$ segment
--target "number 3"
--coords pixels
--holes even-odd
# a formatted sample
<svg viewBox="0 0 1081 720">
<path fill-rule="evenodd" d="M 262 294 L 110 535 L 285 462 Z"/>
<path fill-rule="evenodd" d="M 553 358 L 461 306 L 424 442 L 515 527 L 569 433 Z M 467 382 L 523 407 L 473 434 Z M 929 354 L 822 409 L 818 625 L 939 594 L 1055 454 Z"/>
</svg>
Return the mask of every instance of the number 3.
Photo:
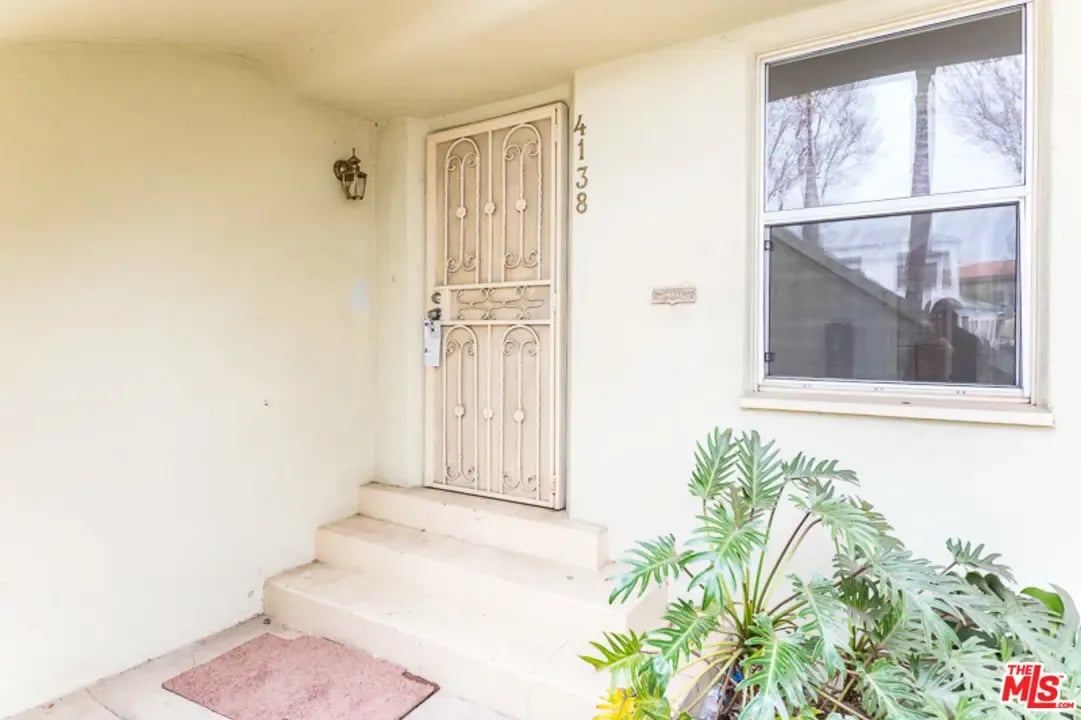
<svg viewBox="0 0 1081 720">
<path fill-rule="evenodd" d="M 587 174 L 588 166 L 581 166 L 577 168 L 577 172 L 580 174 L 580 178 L 576 182 L 576 187 L 579 189 L 585 189 L 588 185 L 588 181 Z"/>
</svg>

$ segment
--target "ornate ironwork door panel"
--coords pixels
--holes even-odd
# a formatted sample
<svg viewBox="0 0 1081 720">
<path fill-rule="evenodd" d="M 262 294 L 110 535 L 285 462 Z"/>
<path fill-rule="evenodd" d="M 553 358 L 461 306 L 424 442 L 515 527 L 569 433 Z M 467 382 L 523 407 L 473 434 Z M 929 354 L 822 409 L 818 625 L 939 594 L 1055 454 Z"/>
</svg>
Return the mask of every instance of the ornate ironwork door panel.
<svg viewBox="0 0 1081 720">
<path fill-rule="evenodd" d="M 440 367 L 427 369 L 426 485 L 555 508 L 563 507 L 562 459 L 563 361 L 561 286 L 564 275 L 564 159 L 565 105 L 557 104 L 430 135 L 427 149 L 428 249 L 428 308 L 442 320 Z"/>
</svg>

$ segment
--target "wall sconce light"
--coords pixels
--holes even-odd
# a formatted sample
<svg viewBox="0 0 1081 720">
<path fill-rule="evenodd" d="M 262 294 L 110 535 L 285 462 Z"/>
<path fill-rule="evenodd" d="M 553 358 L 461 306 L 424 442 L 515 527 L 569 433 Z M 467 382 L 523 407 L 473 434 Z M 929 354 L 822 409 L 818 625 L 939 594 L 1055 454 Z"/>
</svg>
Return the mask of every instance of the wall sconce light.
<svg viewBox="0 0 1081 720">
<path fill-rule="evenodd" d="M 360 160 L 356 156 L 354 147 L 351 157 L 336 161 L 333 166 L 333 173 L 340 183 L 345 197 L 350 200 L 362 200 L 365 194 L 367 174 L 360 170 Z"/>
</svg>

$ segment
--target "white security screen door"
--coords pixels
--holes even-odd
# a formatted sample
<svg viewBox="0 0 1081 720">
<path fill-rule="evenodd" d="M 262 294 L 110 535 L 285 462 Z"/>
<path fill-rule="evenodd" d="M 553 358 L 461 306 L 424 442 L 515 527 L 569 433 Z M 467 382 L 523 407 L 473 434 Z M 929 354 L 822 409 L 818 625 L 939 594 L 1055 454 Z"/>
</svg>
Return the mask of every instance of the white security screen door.
<svg viewBox="0 0 1081 720">
<path fill-rule="evenodd" d="M 429 135 L 427 154 L 428 260 L 427 298 L 430 317 L 439 316 L 442 328 L 438 367 L 427 368 L 426 484 L 433 487 L 555 508 L 564 507 L 561 454 L 563 361 L 562 306 L 565 157 L 561 133 L 565 131 L 566 106 L 557 104 Z"/>
</svg>

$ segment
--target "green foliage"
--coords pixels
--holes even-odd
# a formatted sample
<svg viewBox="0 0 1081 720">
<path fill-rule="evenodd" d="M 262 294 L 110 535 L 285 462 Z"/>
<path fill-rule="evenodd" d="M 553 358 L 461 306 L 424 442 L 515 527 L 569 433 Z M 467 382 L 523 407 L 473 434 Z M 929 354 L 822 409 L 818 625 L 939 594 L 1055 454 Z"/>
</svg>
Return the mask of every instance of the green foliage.
<svg viewBox="0 0 1081 720">
<path fill-rule="evenodd" d="M 630 550 L 624 562 L 628 569 L 626 573 L 614 579 L 614 586 L 609 598 L 610 604 L 616 601 L 625 602 L 637 590 L 638 597 L 643 595 L 652 583 L 660 584 L 679 575 L 690 553 L 677 551 L 675 535 L 666 535 L 651 541 L 641 541 L 636 548 Z"/>
<path fill-rule="evenodd" d="M 834 542 L 856 554 L 868 554 L 890 543 L 888 534 L 891 530 L 884 518 L 867 505 L 861 504 L 850 498 L 838 495 L 834 485 L 815 482 L 804 487 L 801 492 L 793 493 L 790 499 L 794 505 L 807 513 L 828 530 Z"/>
<path fill-rule="evenodd" d="M 857 476 L 834 460 L 822 460 L 799 454 L 786 461 L 777 446 L 755 434 L 717 429 L 698 445 L 688 491 L 702 505 L 695 527 L 685 544 L 668 535 L 636 544 L 623 560 L 625 571 L 614 579 L 610 602 L 622 603 L 656 588 L 675 588 L 677 599 L 668 605 L 662 626 L 645 633 L 606 633 L 584 660 L 598 670 L 611 673 L 618 687 L 598 707 L 604 720 L 696 720 L 696 705 L 706 693 L 692 691 L 679 698 L 671 686 L 677 677 L 699 675 L 695 688 L 721 688 L 725 704 L 717 720 L 995 720 L 1019 717 L 1019 711 L 998 701 L 998 688 L 1007 662 L 1039 661 L 1051 672 L 1066 672 L 1065 697 L 1081 695 L 1081 616 L 1069 596 L 1059 588 L 1013 590 L 1013 573 L 982 545 L 951 539 L 946 544 L 952 562 L 944 567 L 913 555 L 894 535 L 886 519 L 865 501 L 842 492 L 841 485 L 858 486 Z M 802 578 L 785 572 L 810 533 L 819 533 L 833 543 L 833 577 Z M 780 531 L 774 522 L 782 505 L 801 513 L 796 527 Z"/>
<path fill-rule="evenodd" d="M 808 700 L 808 685 L 812 677 L 813 662 L 805 644 L 797 634 L 787 633 L 777 633 L 768 615 L 758 615 L 751 626 L 746 642 L 748 654 L 741 663 L 746 675 L 736 690 L 750 690 L 752 695 L 741 715 L 741 720 L 773 720 L 777 715 L 786 716 L 790 708 L 797 709 L 805 707 Z"/>
<path fill-rule="evenodd" d="M 846 647 L 849 636 L 849 627 L 845 605 L 833 584 L 823 578 L 817 578 L 806 584 L 799 576 L 790 576 L 796 597 L 803 606 L 797 612 L 799 630 L 808 641 L 809 648 L 814 659 L 820 661 L 828 675 L 833 676 L 844 670 L 844 663 L 841 653 Z"/>
<path fill-rule="evenodd" d="M 922 628 L 924 641 L 928 649 L 936 644 L 956 644 L 958 640 L 956 633 L 947 621 L 946 617 L 957 617 L 963 614 L 958 604 L 969 588 L 959 578 L 942 572 L 928 561 L 914 557 L 907 551 L 890 549 L 876 554 L 865 559 L 866 575 L 888 591 L 891 602 L 906 609 L 908 623 Z M 982 598 L 967 598 L 971 607 L 983 606 Z"/>
<path fill-rule="evenodd" d="M 599 657 L 579 656 L 597 670 L 610 672 L 618 682 L 633 676 L 647 658 L 643 653 L 643 643 L 644 637 L 632 631 L 626 634 L 616 633 L 604 633 L 604 643 L 591 642 L 592 647 L 600 653 Z"/>
<path fill-rule="evenodd" d="M 748 506 L 740 503 L 735 504 L 731 513 L 725 505 L 717 503 L 708 507 L 705 515 L 699 517 L 700 525 L 693 533 L 688 545 L 692 552 L 686 559 L 686 565 L 699 568 L 692 578 L 690 585 L 700 587 L 703 592 L 702 605 L 710 605 L 730 596 L 743 569 L 755 553 L 765 549 L 765 533 L 761 521 L 753 516 Z"/>
<path fill-rule="evenodd" d="M 635 676 L 633 684 L 633 691 L 637 700 L 636 715 L 630 720 L 670 720 L 672 712 L 671 706 L 665 695 L 666 678 L 643 671 Z"/>
<path fill-rule="evenodd" d="M 736 453 L 736 463 L 738 470 L 738 482 L 742 492 L 742 499 L 752 514 L 756 511 L 773 509 L 780 498 L 785 482 L 785 466 L 773 442 L 763 443 L 757 431 L 741 437 Z"/>
<path fill-rule="evenodd" d="M 947 548 L 953 556 L 954 563 L 972 570 L 976 570 L 998 576 L 1012 583 L 1016 581 L 1010 568 L 998 562 L 1001 555 L 997 553 L 984 554 L 984 544 L 973 547 L 971 542 L 963 542 L 959 539 L 951 539 L 946 542 Z"/>
<path fill-rule="evenodd" d="M 788 482 L 794 482 L 803 483 L 807 481 L 821 481 L 836 480 L 858 485 L 858 479 L 853 471 L 841 468 L 836 460 L 817 460 L 799 453 L 785 465 L 785 477 Z"/>
<path fill-rule="evenodd" d="M 857 667 L 858 684 L 863 708 L 873 716 L 898 720 L 925 720 L 934 716 L 922 709 L 926 705 L 914 681 L 900 664 L 884 659 L 880 659 L 873 662 L 869 668 Z"/>
<path fill-rule="evenodd" d="M 692 496 L 708 501 L 714 499 L 725 487 L 735 465 L 736 444 L 733 443 L 731 429 L 723 432 L 716 428 L 707 439 L 704 446 L 700 443 L 697 447 L 696 456 L 696 465 L 689 484 L 689 490 Z"/>
<path fill-rule="evenodd" d="M 1061 618 L 1065 611 L 1064 601 L 1060 594 L 1034 587 L 1027 587 L 1020 591 L 1022 595 L 1031 597 L 1043 603 L 1051 612 Z"/>
<path fill-rule="evenodd" d="M 646 642 L 658 651 L 653 657 L 653 665 L 659 675 L 666 676 L 671 675 L 681 662 L 700 650 L 704 641 L 718 626 L 719 604 L 713 603 L 699 608 L 690 602 L 680 599 L 670 604 L 663 618 L 668 624 L 648 636 Z"/>
</svg>

